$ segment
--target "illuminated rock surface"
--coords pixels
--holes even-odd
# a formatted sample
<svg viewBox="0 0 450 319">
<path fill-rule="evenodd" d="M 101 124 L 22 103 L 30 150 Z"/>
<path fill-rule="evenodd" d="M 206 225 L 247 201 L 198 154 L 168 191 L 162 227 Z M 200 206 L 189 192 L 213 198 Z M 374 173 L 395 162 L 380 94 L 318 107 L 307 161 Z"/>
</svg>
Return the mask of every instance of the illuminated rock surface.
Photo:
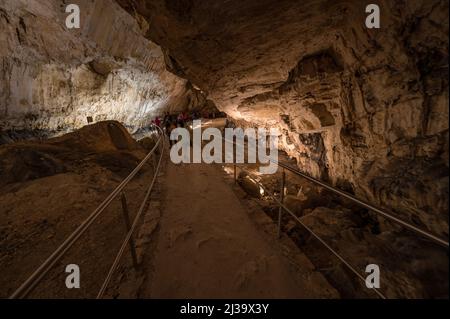
<svg viewBox="0 0 450 319">
<path fill-rule="evenodd" d="M 145 17 L 150 24 L 147 36 L 164 48 L 169 69 L 187 79 L 206 92 L 218 107 L 242 125 L 279 127 L 283 133 L 281 147 L 297 161 L 301 170 L 332 183 L 371 201 L 406 212 L 404 217 L 441 235 L 448 235 L 448 1 L 385 1 L 381 7 L 381 29 L 367 29 L 365 25 L 365 4 L 360 1 L 272 1 L 268 0 L 248 1 L 233 0 L 225 2 L 185 0 L 174 3 L 161 0 L 116 0 L 128 11 Z"/>
<path fill-rule="evenodd" d="M 87 118 L 91 117 L 94 122 L 102 120 L 117 120 L 132 128 L 138 127 L 142 124 L 148 124 L 155 115 L 161 115 L 167 110 L 173 111 L 191 108 L 205 102 L 204 97 L 185 80 L 174 75 L 166 70 L 162 51 L 157 45 L 145 39 L 137 22 L 112 1 L 81 1 L 81 29 L 65 29 L 66 8 L 57 1 L 26 1 L 1 1 L 0 6 L 0 55 L 2 62 L 0 69 L 0 129 L 24 129 L 71 130 L 88 124 Z"/>
<path fill-rule="evenodd" d="M 34 268 L 126 175 L 145 154 L 124 130 L 132 133 L 158 115 L 216 105 L 237 127 L 279 127 L 282 158 L 306 173 L 376 205 L 387 208 L 395 215 L 442 238 L 448 238 L 448 0 L 383 1 L 381 5 L 381 29 L 366 29 L 365 3 L 358 0 L 240 0 L 218 1 L 194 0 L 79 0 L 82 14 L 81 30 L 65 29 L 65 5 L 59 0 L 0 0 L 0 145 L 11 131 L 25 131 L 28 137 L 41 131 L 59 135 L 75 130 L 72 134 L 42 143 L 15 143 L 0 146 L 1 208 L 0 242 L 3 248 L 0 262 L 9 274 L 2 278 L 0 296 L 7 296 Z M 288 175 L 286 204 L 312 229 L 332 244 L 360 269 L 371 262 L 382 264 L 389 282 L 384 291 L 388 297 L 448 297 L 448 256 L 437 247 L 379 217 Z M 176 249 L 179 258 L 187 258 L 197 249 L 208 248 L 202 257 L 219 253 L 217 247 L 228 247 L 225 240 L 234 227 L 227 225 L 228 232 L 210 226 L 215 221 L 227 220 L 225 204 L 216 203 L 220 218 L 201 218 L 208 205 L 208 197 L 196 206 L 184 205 L 197 193 L 203 196 L 212 180 L 223 188 L 219 174 L 206 167 L 197 169 L 173 166 L 166 171 L 175 182 L 170 198 L 161 198 L 161 205 L 172 205 L 164 219 L 156 262 L 163 279 L 178 274 L 190 279 L 190 271 L 176 269 L 184 265 L 166 254 L 165 244 L 172 245 L 179 239 Z M 303 268 L 325 280 L 338 291 L 319 289 L 328 283 L 310 286 L 314 296 L 368 297 L 373 295 L 361 292 L 361 284 L 337 261 L 330 261 L 330 254 L 291 220 L 282 220 L 283 231 L 309 259 Z M 278 265 L 276 260 L 269 263 L 255 254 L 230 287 L 238 287 L 239 296 L 247 296 L 244 288 L 257 272 L 266 265 Z M 184 296 L 197 284 L 205 284 L 192 275 L 191 286 L 166 285 L 160 280 L 146 287 L 148 296 Z M 247 196 L 262 206 L 266 215 L 276 223 L 279 208 L 258 193 L 258 188 L 240 181 Z M 151 172 L 150 168 L 131 186 L 135 197 L 144 188 Z M 279 173 L 260 177 L 273 190 L 280 190 Z M 117 232 L 102 240 L 103 245 L 120 237 L 114 220 L 107 220 L 104 227 L 110 226 Z M 192 237 L 191 224 L 203 225 L 205 238 Z M 184 208 L 194 213 L 178 224 L 177 213 Z M 189 187 L 182 202 L 173 204 L 173 196 Z M 292 289 L 285 275 L 278 273 L 288 293 Z M 83 128 L 90 121 L 114 120 L 120 122 L 106 122 Z M 91 277 L 100 276 L 104 270 L 96 269 Z M 140 143 L 150 149 L 153 139 Z M 267 246 L 249 242 L 261 251 Z M 253 249 L 237 250 L 243 256 Z M 55 288 L 51 282 L 46 288 L 49 293 Z M 16 274 L 15 262 L 23 266 Z M 229 214 L 239 221 L 242 214 Z M 220 202 L 222 194 L 211 194 Z M 151 222 L 155 228 L 161 215 Z M 78 250 L 78 257 L 83 258 L 84 251 Z M 165 269 L 167 260 L 174 266 Z M 236 236 L 233 242 L 246 240 Z"/>
</svg>

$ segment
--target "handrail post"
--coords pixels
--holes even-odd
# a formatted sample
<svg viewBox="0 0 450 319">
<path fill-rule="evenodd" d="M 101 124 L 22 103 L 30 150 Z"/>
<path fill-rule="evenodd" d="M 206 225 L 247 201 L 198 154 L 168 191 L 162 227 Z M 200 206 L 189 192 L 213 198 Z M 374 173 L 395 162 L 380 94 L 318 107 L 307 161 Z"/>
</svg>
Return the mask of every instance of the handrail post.
<svg viewBox="0 0 450 319">
<path fill-rule="evenodd" d="M 154 172 L 156 173 L 156 156 L 155 152 L 152 156 L 152 163 Z"/>
<path fill-rule="evenodd" d="M 282 176 L 282 180 L 280 194 L 280 202 L 278 216 L 278 230 L 277 234 L 278 238 L 281 238 L 281 224 L 282 214 L 283 210 L 282 205 L 284 201 L 284 193 L 285 183 L 285 179 L 286 173 L 285 175 L 285 170 L 283 167 Z"/>
<path fill-rule="evenodd" d="M 122 191 L 121 196 L 122 210 L 126 228 L 127 233 L 130 231 L 131 227 L 129 216 L 127 201 L 125 194 Z M 132 258 L 134 268 L 137 269 L 138 267 L 138 263 L 137 256 L 135 248 L 135 244 L 133 238 L 130 238 L 129 244 L 130 246 L 130 250 Z"/>
</svg>

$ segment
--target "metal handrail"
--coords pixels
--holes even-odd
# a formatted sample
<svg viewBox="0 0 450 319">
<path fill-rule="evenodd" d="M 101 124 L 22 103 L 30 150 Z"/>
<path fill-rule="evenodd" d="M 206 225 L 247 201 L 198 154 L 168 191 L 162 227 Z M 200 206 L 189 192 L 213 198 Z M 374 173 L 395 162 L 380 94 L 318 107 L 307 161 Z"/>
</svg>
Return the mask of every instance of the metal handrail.
<svg viewBox="0 0 450 319">
<path fill-rule="evenodd" d="M 27 279 L 9 298 L 10 299 L 25 298 L 39 283 L 50 270 L 75 243 L 85 232 L 97 218 L 111 203 L 122 191 L 125 187 L 142 168 L 155 152 L 161 141 L 164 147 L 164 134 L 160 127 L 155 126 L 160 132 L 160 136 L 155 145 L 152 149 L 140 163 L 136 167 L 116 188 L 84 221 L 31 275 Z M 157 170 L 161 161 L 163 151 L 161 152 L 159 163 L 157 168 L 155 168 L 153 179 L 140 210 L 139 211 L 139 217 L 147 200 L 155 181 L 155 176 L 157 176 Z M 132 232 L 131 229 L 128 233 L 125 241 L 128 243 L 131 237 Z M 132 229 L 134 232 L 137 222 L 135 219 Z"/>
<path fill-rule="evenodd" d="M 97 300 L 98 299 L 102 298 L 112 277 L 112 276 L 117 268 L 121 258 L 122 257 L 127 245 L 128 245 L 133 234 L 137 226 L 139 220 L 144 211 L 149 197 L 153 189 L 154 184 L 157 178 L 163 155 L 164 149 L 164 144 L 163 145 L 162 150 L 160 156 L 157 166 L 155 167 L 153 179 L 148 189 L 145 197 L 142 203 L 131 227 L 117 255 L 99 292 L 97 296 Z M 163 144 L 164 140 L 163 138 Z"/>
<path fill-rule="evenodd" d="M 288 170 L 296 175 L 304 178 L 311 182 L 327 189 L 356 203 L 385 217 L 411 230 L 412 230 L 433 241 L 448 248 L 448 241 L 443 240 L 432 234 L 416 227 L 368 203 L 357 198 L 350 194 L 312 177 L 304 173 L 297 169 L 273 159 L 269 157 L 268 159 L 273 163 L 283 168 L 282 183 L 280 194 L 280 198 L 278 198 L 261 183 L 249 174 L 246 176 L 264 190 L 279 206 L 278 221 L 278 237 L 280 237 L 281 231 L 281 222 L 282 212 L 285 211 L 293 218 L 334 255 L 352 272 L 360 279 L 364 282 L 367 280 L 343 257 L 310 228 L 305 224 L 287 207 L 283 203 L 284 197 L 285 175 L 285 170 Z M 377 289 L 371 289 L 382 299 L 386 299 L 386 296 Z M 237 182 L 237 163 L 229 163 L 234 165 L 234 181 Z M 231 141 L 223 137 L 224 141 L 229 142 L 235 145 L 239 145 L 235 141 Z"/>
<path fill-rule="evenodd" d="M 379 214 L 392 221 L 429 239 L 439 244 L 448 248 L 449 246 L 449 242 L 438 237 L 409 223 L 402 220 L 394 216 L 390 213 L 384 211 L 360 199 L 359 199 L 348 193 L 325 183 L 319 180 L 307 175 L 296 169 L 288 165 L 281 163 L 276 163 L 281 167 L 286 169 L 293 173 L 306 179 L 320 186 L 352 201 L 374 212 Z"/>
<path fill-rule="evenodd" d="M 265 193 L 266 193 L 274 200 L 278 203 L 279 207 L 287 212 L 302 226 L 312 235 L 323 245 L 334 255 L 352 272 L 360 279 L 364 282 L 367 280 L 343 257 L 310 228 L 299 219 L 289 208 L 285 206 L 281 199 L 280 200 L 261 183 L 251 176 L 247 175 L 248 178 L 250 179 L 263 189 Z M 386 299 L 386 296 L 377 289 L 372 290 L 382 299 Z M 278 222 L 279 231 L 281 226 L 281 218 L 280 217 Z"/>
<path fill-rule="evenodd" d="M 436 236 L 409 223 L 395 216 L 391 213 L 387 212 L 356 197 L 348 193 L 319 180 L 308 175 L 293 167 L 280 162 L 269 157 L 268 159 L 273 163 L 305 179 L 326 189 L 350 200 L 357 204 L 385 217 L 386 218 L 398 224 L 423 236 L 439 244 L 448 248 L 449 246 L 449 242 Z M 222 139 L 226 141 L 237 145 L 237 143 L 224 138 Z"/>
</svg>

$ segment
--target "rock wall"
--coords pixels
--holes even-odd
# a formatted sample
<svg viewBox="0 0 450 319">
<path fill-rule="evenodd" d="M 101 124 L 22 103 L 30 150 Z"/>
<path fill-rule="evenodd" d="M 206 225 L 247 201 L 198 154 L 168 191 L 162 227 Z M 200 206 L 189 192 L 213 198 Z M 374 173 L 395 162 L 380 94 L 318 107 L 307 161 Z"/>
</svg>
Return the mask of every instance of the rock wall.
<svg viewBox="0 0 450 319">
<path fill-rule="evenodd" d="M 134 129 L 162 112 L 193 108 L 213 103 L 237 121 L 243 121 L 249 125 L 279 127 L 282 132 L 280 147 L 296 160 L 303 171 L 334 184 L 374 203 L 392 208 L 414 223 L 444 236 L 448 233 L 448 0 L 379 1 L 381 12 L 381 29 L 366 29 L 365 3 L 354 0 L 327 1 L 323 0 L 274 0 L 212 2 L 208 1 L 121 0 L 75 1 L 81 8 L 81 30 L 66 30 L 65 1 L 0 0 L 0 129 L 39 129 L 62 130 L 77 128 L 92 120 L 117 120 Z"/>
<path fill-rule="evenodd" d="M 140 13 L 152 26 L 147 33 L 148 37 L 163 47 L 168 67 L 172 72 L 188 79 L 208 94 L 218 107 L 239 122 L 249 125 L 279 127 L 283 132 L 280 147 L 296 159 L 301 170 L 332 183 L 374 203 L 391 208 L 403 217 L 442 236 L 448 235 L 448 0 L 378 1 L 381 11 L 381 29 L 366 29 L 365 3 L 358 0 L 336 1 L 313 0 L 299 1 L 282 0 L 232 1 L 221 2 L 188 0 L 173 2 L 161 0 L 117 0 L 131 14 Z"/>
<path fill-rule="evenodd" d="M 403 14 L 391 20 L 385 19 L 384 32 L 362 30 L 354 23 L 335 35 L 335 43 L 329 43 L 329 48 L 305 56 L 291 72 L 286 82 L 273 91 L 248 98 L 239 104 L 237 110 L 251 113 L 255 104 L 259 107 L 276 105 L 283 120 L 278 123 L 293 146 L 283 145 L 288 154 L 297 159 L 300 168 L 321 179 L 329 180 L 340 187 L 380 205 L 392 208 L 418 226 L 428 228 L 443 236 L 448 236 L 448 25 L 444 13 L 445 2 L 423 3 L 418 7 L 402 7 Z M 394 15 L 396 7 L 392 6 L 391 11 Z"/>
<path fill-rule="evenodd" d="M 65 25 L 66 13 L 66 1 L 51 0 L 47 1 L 33 0 L 0 0 L 0 130 L 18 129 L 70 130 L 87 124 L 90 116 L 94 122 L 104 120 L 117 120 L 134 129 L 167 110 L 174 111 L 194 107 L 205 100 L 188 82 L 167 71 L 161 48 L 145 38 L 143 34 L 148 26 L 144 20 L 138 21 L 132 18 L 113 1 L 107 0 L 86 1 L 70 1 L 80 6 L 81 28 L 68 30 Z"/>
</svg>

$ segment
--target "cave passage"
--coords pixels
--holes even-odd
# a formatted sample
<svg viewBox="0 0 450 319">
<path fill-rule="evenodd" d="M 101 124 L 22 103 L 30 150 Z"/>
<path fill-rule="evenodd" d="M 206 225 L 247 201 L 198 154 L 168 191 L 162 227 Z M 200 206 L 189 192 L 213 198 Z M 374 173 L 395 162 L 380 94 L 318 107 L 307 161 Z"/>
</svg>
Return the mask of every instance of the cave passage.
<svg viewBox="0 0 450 319">
<path fill-rule="evenodd" d="M 0 293 L 0 298 L 217 299 L 448 299 L 448 203 L 449 199 L 448 68 L 448 0 L 387 1 L 368 5 L 361 1 L 291 0 L 243 0 L 211 1 L 123 0 L 25 1 L 5 0 L 0 2 Z"/>
</svg>

